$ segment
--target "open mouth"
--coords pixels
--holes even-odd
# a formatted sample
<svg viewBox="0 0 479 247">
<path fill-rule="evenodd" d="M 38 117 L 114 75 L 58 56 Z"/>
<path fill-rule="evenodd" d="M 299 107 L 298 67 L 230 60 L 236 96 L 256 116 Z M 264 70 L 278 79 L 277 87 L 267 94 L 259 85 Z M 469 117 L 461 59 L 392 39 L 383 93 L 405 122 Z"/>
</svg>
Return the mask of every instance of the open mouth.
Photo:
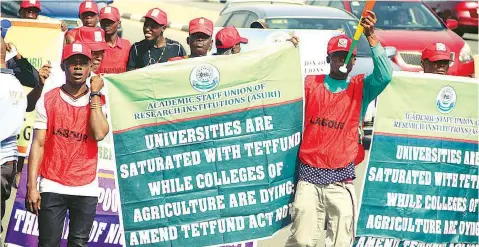
<svg viewBox="0 0 479 247">
<path fill-rule="evenodd" d="M 73 76 L 73 78 L 77 80 L 82 79 L 83 75 L 82 73 L 74 73 Z"/>
</svg>

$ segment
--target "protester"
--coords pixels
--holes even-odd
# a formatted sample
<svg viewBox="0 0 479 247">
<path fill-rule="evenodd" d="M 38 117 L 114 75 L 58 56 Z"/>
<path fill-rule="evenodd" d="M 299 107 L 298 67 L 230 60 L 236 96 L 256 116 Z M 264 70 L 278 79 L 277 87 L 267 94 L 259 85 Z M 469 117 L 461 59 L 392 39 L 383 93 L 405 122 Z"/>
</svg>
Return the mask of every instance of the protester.
<svg viewBox="0 0 479 247">
<path fill-rule="evenodd" d="M 37 105 L 33 139 L 29 160 L 26 205 L 27 209 L 38 216 L 39 242 L 40 247 L 60 246 L 66 212 L 69 211 L 68 246 L 82 246 L 86 247 L 96 212 L 99 191 L 97 173 L 98 151 L 97 142 L 102 140 L 109 131 L 109 126 L 101 108 L 105 98 L 99 93 L 103 86 L 103 81 L 98 75 L 91 78 L 91 89 L 87 86 L 86 82 L 91 71 L 91 52 L 88 46 L 80 43 L 75 42 L 64 47 L 62 58 L 62 68 L 65 74 L 66 82 L 63 86 L 55 88 L 42 96 Z M 37 191 L 37 179 L 40 175 L 39 186 Z"/>
<path fill-rule="evenodd" d="M 374 32 L 376 17 L 372 11 L 368 11 L 369 15 L 363 18 L 361 24 L 364 28 L 364 33 L 371 47 L 374 69 L 371 75 L 357 75 L 348 80 L 348 76 L 355 62 L 355 55 L 348 64 L 346 73 L 341 72 L 340 68 L 344 63 L 352 43 L 351 39 L 344 35 L 334 37 L 328 42 L 327 53 L 327 61 L 330 65 L 330 75 L 310 75 L 305 78 L 305 122 L 303 138 L 299 153 L 300 163 L 299 168 L 299 181 L 297 185 L 295 199 L 291 213 L 293 221 L 291 235 L 288 240 L 286 246 L 316 246 L 325 226 L 327 231 L 325 241 L 327 246 L 343 247 L 351 245 L 355 231 L 354 227 L 355 207 L 355 194 L 352 182 L 355 177 L 355 166 L 354 161 L 358 153 L 359 133 L 358 127 L 364 117 L 365 113 L 370 102 L 380 94 L 392 79 L 392 65 Z"/>
<path fill-rule="evenodd" d="M 23 125 L 25 116 L 25 111 L 29 112 L 34 110 L 34 107 L 42 91 L 44 81 L 49 75 L 49 71 L 46 65 L 40 70 L 41 86 L 36 87 L 26 96 L 23 88 L 20 82 L 14 75 L 12 70 L 7 68 L 5 61 L 6 51 L 6 45 L 3 38 L 0 38 L 1 48 L 0 61 L 1 75 L 0 73 L 2 89 L 0 92 L 0 123 L 2 123 L 2 128 L 0 128 L 0 153 L 1 175 L 1 217 L 3 218 L 5 211 L 5 202 L 9 199 L 14 178 L 18 171 L 17 166 L 21 166 L 23 162 L 20 164 L 21 157 L 18 158 L 17 137 Z"/>
<path fill-rule="evenodd" d="M 98 23 L 99 18 L 98 13 L 98 5 L 93 1 L 84 1 L 80 4 L 79 9 L 79 17 L 84 27 L 96 27 Z M 78 28 L 68 31 L 65 35 L 65 44 L 69 44 L 73 42 L 75 39 Z"/>
<path fill-rule="evenodd" d="M 215 40 L 215 44 L 217 49 L 217 53 L 213 55 L 222 55 L 235 54 L 240 53 L 241 49 L 241 43 L 246 44 L 248 43 L 248 39 L 240 36 L 237 30 L 234 26 L 227 26 L 220 30 L 216 35 Z"/>
<path fill-rule="evenodd" d="M 21 3 L 19 11 L 19 17 L 23 19 L 37 19 L 39 14 L 41 10 L 40 3 L 40 1 L 34 0 L 23 0 Z"/>
<path fill-rule="evenodd" d="M 104 59 L 105 51 L 109 49 L 109 47 L 106 42 L 105 37 L 105 33 L 103 29 L 95 27 L 80 27 L 77 31 L 75 40 L 88 46 L 91 51 L 92 55 L 92 67 L 91 71 L 97 74 L 100 67 Z"/>
<path fill-rule="evenodd" d="M 119 25 L 121 24 L 120 17 L 121 16 L 117 8 L 108 6 L 101 9 L 100 14 L 100 24 L 105 33 L 105 37 L 108 47 L 105 51 L 104 57 L 100 67 L 98 71 L 100 73 L 119 73 L 126 72 L 126 65 L 128 61 L 129 53 L 131 47 L 131 43 L 127 40 L 119 37 L 118 32 Z"/>
<path fill-rule="evenodd" d="M 144 15 L 145 21 L 143 27 L 143 31 L 145 39 L 139 42 L 134 43 L 130 51 L 127 67 L 128 71 L 145 67 L 154 64 L 167 62 L 170 58 L 186 56 L 186 52 L 182 45 L 178 42 L 164 37 L 164 32 L 166 29 L 168 23 L 167 18 L 167 14 L 163 11 L 157 8 L 154 8 L 149 10 L 145 16 Z"/>
<path fill-rule="evenodd" d="M 208 52 L 212 49 L 212 43 L 213 45 L 212 37 L 214 26 L 213 22 L 205 18 L 201 17 L 202 18 L 197 18 L 190 21 L 189 26 L 189 37 L 187 37 L 187 43 L 190 47 L 191 55 L 187 56 L 177 57 L 171 58 L 169 61 L 181 60 L 184 59 L 205 56 L 207 56 Z"/>
<path fill-rule="evenodd" d="M 428 45 L 422 52 L 421 61 L 421 66 L 425 73 L 429 73 L 446 75 L 449 69 L 450 64 L 451 60 L 451 53 L 449 48 L 445 44 L 441 43 L 436 43 Z"/>
<path fill-rule="evenodd" d="M 1 175 L 1 216 L 3 220 L 5 212 L 5 203 L 10 196 L 12 183 L 16 174 L 16 166 L 18 158 L 17 137 L 23 124 L 27 105 L 27 99 L 21 84 L 15 77 L 12 70 L 8 69 L 5 62 L 6 52 L 6 45 L 2 37 L 0 40 L 1 44 L 0 61 L 0 70 L 1 86 L 2 90 L 0 90 L 0 120 L 1 124 L 0 133 L 0 153 Z"/>
<path fill-rule="evenodd" d="M 36 20 L 39 19 L 39 14 L 41 11 L 41 5 L 39 0 L 23 0 L 21 3 L 19 11 L 19 17 L 22 19 L 32 19 Z M 62 19 L 61 24 L 61 28 L 62 32 L 66 32 L 67 30 L 67 26 L 66 24 Z"/>
<path fill-rule="evenodd" d="M 35 105 L 41 94 L 43 89 L 44 82 L 45 81 L 41 80 L 42 74 L 49 74 L 50 64 L 43 65 L 39 73 L 21 54 L 18 49 L 11 43 L 2 43 L 2 47 L 5 47 L 6 51 L 11 52 L 16 52 L 15 56 L 6 62 L 6 67 L 13 72 L 18 81 L 20 81 L 21 85 L 28 87 L 33 88 L 27 96 L 27 112 L 34 111 Z M 25 157 L 19 156 L 16 162 L 16 166 L 15 168 L 14 175 L 20 174 L 23 168 Z M 6 36 L 9 28 L 11 28 L 11 22 L 7 20 L 2 20 L 2 39 Z M 16 184 L 9 183 L 4 185 L 8 187 L 8 191 L 10 191 L 12 185 L 16 187 Z M 6 199 L 5 200 L 9 198 L 9 192 L 4 194 Z M 15 139 L 15 147 L 17 145 Z M 4 181 L 10 181 L 9 179 Z M 5 24 L 5 31 L 4 29 Z"/>
</svg>

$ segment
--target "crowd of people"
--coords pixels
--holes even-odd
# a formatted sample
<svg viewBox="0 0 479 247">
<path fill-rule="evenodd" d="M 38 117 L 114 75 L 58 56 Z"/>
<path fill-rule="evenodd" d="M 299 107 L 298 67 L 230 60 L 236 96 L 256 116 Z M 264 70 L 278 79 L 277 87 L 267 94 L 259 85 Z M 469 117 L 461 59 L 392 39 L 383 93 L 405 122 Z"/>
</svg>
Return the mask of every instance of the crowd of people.
<svg viewBox="0 0 479 247">
<path fill-rule="evenodd" d="M 9 197 L 14 178 L 24 162 L 18 157 L 17 136 L 24 122 L 25 112 L 36 111 L 31 149 L 29 156 L 26 208 L 38 216 L 39 246 L 59 246 L 63 223 L 68 210 L 70 218 L 68 240 L 68 246 L 86 246 L 98 203 L 98 183 L 97 176 L 98 144 L 109 132 L 108 123 L 102 109 L 105 99 L 101 92 L 103 85 L 102 74 L 121 73 L 145 67 L 154 64 L 206 56 L 215 44 L 217 51 L 216 56 L 241 53 L 241 44 L 247 43 L 248 39 L 241 36 L 234 26 L 222 28 L 213 39 L 214 22 L 201 16 L 190 21 L 187 42 L 191 51 L 189 55 L 178 41 L 166 38 L 164 34 L 168 24 L 167 14 L 159 8 L 153 8 L 146 13 L 143 27 L 144 39 L 134 44 L 118 35 L 118 28 L 121 22 L 119 10 L 111 5 L 100 10 L 94 1 L 85 1 L 80 4 L 79 15 L 83 26 L 68 31 L 63 21 L 60 28 L 65 32 L 64 46 L 60 65 L 49 62 L 37 71 L 18 50 L 14 57 L 6 61 L 6 54 L 13 50 L 14 44 L 4 42 L 5 33 L 2 29 L 0 63 L 1 67 L 0 118 L 2 127 L 0 131 L 1 196 L 2 220 L 5 213 L 5 202 Z M 374 32 L 376 17 L 370 10 L 360 23 L 371 48 L 374 65 L 373 74 L 348 77 L 355 63 L 355 50 L 344 74 L 341 70 L 353 41 L 345 35 L 335 36 L 328 42 L 326 59 L 330 66 L 330 75 L 307 76 L 305 80 L 305 122 L 303 138 L 299 153 L 299 181 L 291 215 L 293 222 L 291 235 L 285 246 L 315 246 L 323 229 L 327 229 L 326 246 L 349 246 L 355 234 L 354 223 L 356 205 L 354 188 L 355 168 L 364 159 L 364 149 L 362 145 L 361 125 L 369 103 L 382 92 L 392 79 L 392 68 L 391 63 Z M 446 74 L 451 60 L 449 49 L 443 44 L 435 43 L 424 48 L 421 65 L 426 73 Z M 37 19 L 41 10 L 40 1 L 29 0 L 22 2 L 18 17 L 28 19 Z M 325 126 L 313 119 L 334 119 L 339 126 Z M 268 28 L 264 21 L 259 20 L 252 24 L 252 28 Z M 290 41 L 297 47 L 299 41 L 297 37 L 291 37 Z M 34 88 L 27 95 L 22 86 Z"/>
</svg>

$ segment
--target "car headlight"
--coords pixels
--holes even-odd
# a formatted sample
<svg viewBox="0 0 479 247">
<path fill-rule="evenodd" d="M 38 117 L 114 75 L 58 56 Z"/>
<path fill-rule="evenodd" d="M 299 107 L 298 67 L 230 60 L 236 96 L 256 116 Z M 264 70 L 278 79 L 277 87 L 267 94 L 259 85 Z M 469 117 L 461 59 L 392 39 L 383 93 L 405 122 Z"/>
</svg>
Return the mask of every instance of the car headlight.
<svg viewBox="0 0 479 247">
<path fill-rule="evenodd" d="M 466 42 L 460 51 L 459 57 L 459 61 L 463 63 L 466 62 L 471 61 L 473 59 L 472 52 L 469 45 Z"/>
</svg>

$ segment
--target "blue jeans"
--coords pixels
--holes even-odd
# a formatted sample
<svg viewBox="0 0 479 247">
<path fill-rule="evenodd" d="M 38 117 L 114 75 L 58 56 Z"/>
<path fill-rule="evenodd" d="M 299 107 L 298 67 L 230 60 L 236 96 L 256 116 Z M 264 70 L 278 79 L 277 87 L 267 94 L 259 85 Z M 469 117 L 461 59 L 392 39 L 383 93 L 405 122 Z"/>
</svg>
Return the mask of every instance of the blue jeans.
<svg viewBox="0 0 479 247">
<path fill-rule="evenodd" d="M 87 243 L 89 239 L 89 235 L 91 230 L 96 212 L 98 201 L 98 197 L 78 196 L 67 195 L 52 193 L 41 193 L 41 204 L 38 221 L 39 233 L 39 247 L 60 247 L 64 223 L 68 208 L 70 220 L 69 224 L 68 247 L 87 247 Z"/>
</svg>

